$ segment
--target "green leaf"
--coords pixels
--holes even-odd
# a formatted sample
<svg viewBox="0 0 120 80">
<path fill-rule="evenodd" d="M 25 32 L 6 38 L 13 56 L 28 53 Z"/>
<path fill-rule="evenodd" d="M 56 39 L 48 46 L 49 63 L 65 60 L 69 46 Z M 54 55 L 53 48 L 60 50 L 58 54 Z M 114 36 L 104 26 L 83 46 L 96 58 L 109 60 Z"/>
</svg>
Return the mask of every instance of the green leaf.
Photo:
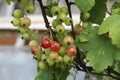
<svg viewBox="0 0 120 80">
<path fill-rule="evenodd" d="M 120 2 L 114 2 L 112 6 L 112 9 L 120 8 Z"/>
<path fill-rule="evenodd" d="M 75 0 L 75 3 L 80 10 L 80 11 L 85 12 L 89 11 L 91 8 L 92 10 L 92 8 L 95 4 L 95 0 Z"/>
<path fill-rule="evenodd" d="M 51 11 L 51 7 L 45 9 L 46 13 L 47 16 L 52 17 Z"/>
<path fill-rule="evenodd" d="M 56 34 L 56 39 L 57 37 L 58 41 L 62 43 L 63 41 L 63 37 L 64 39 L 65 35 L 61 33 L 57 33 L 59 34 Z"/>
<path fill-rule="evenodd" d="M 69 74 L 70 73 L 68 69 L 67 69 L 63 71 L 61 71 L 61 75 L 60 75 L 58 80 L 66 80 Z"/>
<path fill-rule="evenodd" d="M 117 15 L 112 15 L 105 19 L 105 21 L 103 21 L 99 28 L 98 34 L 100 35 L 104 34 L 109 31 L 110 31 L 110 28 L 113 27 L 119 27 L 120 25 L 120 15 L 115 14 Z"/>
<path fill-rule="evenodd" d="M 31 0 L 21 0 L 20 4 L 24 6 L 27 6 L 30 1 Z"/>
<path fill-rule="evenodd" d="M 52 17 L 51 10 L 52 4 L 52 0 L 46 0 L 47 7 L 48 6 L 50 6 L 45 9 L 46 13 L 47 16 Z"/>
<path fill-rule="evenodd" d="M 111 27 L 109 32 L 109 36 L 112 40 L 112 44 L 119 48 L 120 48 L 120 35 L 119 37 L 120 29 L 117 27 Z"/>
<path fill-rule="evenodd" d="M 46 0 L 46 4 L 49 5 L 53 4 L 52 3 L 52 0 Z"/>
<path fill-rule="evenodd" d="M 95 75 L 96 79 L 99 80 L 105 80 L 104 77 L 105 76 Z"/>
<path fill-rule="evenodd" d="M 35 80 L 39 80 L 38 76 L 37 76 L 33 79 Z"/>
<path fill-rule="evenodd" d="M 111 39 L 105 36 L 101 36 L 97 34 L 98 30 L 98 27 L 92 27 L 91 29 L 87 29 L 82 32 L 78 38 L 76 38 L 75 43 L 76 46 L 80 49 L 82 49 L 86 51 L 87 52 L 87 56 L 86 59 L 89 60 L 90 64 L 93 68 L 94 69 L 98 72 L 100 72 L 104 71 L 104 68 L 105 70 L 108 66 L 112 66 L 114 60 L 120 60 L 120 49 L 117 48 L 111 44 Z M 80 42 L 79 38 L 80 38 L 82 34 L 83 37 L 83 35 L 87 37 L 88 39 L 88 41 L 86 42 Z M 89 34 L 84 34 L 87 33 Z"/>
<path fill-rule="evenodd" d="M 41 70 L 43 71 L 39 73 L 38 76 L 39 79 L 37 80 L 53 80 L 53 75 L 52 74 L 49 70 L 43 69 L 45 70 Z"/>
<path fill-rule="evenodd" d="M 118 72 L 120 72 L 120 62 L 119 61 L 117 62 L 116 63 L 115 65 L 112 66 L 114 66 L 114 70 Z"/>
<path fill-rule="evenodd" d="M 101 24 L 101 23 L 103 20 L 106 14 L 107 8 L 106 4 L 106 0 L 95 0 L 95 6 L 89 11 L 91 16 L 89 20 L 89 21 L 97 24 Z"/>
<path fill-rule="evenodd" d="M 16 0 L 4 0 L 9 4 L 12 2 L 16 2 Z"/>
<path fill-rule="evenodd" d="M 119 48 L 120 48 L 120 34 L 119 36 L 120 28 L 120 15 L 115 14 L 117 15 L 113 15 L 109 17 L 106 19 L 105 20 L 101 25 L 98 32 L 99 35 L 104 34 L 108 32 L 109 32 L 109 36 L 112 40 L 112 44 Z"/>
</svg>

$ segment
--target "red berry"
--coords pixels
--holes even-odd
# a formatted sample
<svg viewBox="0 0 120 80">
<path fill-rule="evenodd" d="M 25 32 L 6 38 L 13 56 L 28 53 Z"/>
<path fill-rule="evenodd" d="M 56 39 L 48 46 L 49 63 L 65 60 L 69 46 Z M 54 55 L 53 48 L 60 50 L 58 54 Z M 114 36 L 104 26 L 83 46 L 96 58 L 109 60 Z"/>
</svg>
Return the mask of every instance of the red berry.
<svg viewBox="0 0 120 80">
<path fill-rule="evenodd" d="M 58 52 L 60 50 L 61 46 L 59 42 L 57 42 L 55 41 L 51 43 L 50 49 L 53 51 Z"/>
<path fill-rule="evenodd" d="M 46 38 L 44 38 L 43 40 L 42 38 L 41 45 L 42 47 L 46 49 L 50 47 L 51 45 L 50 40 Z"/>
<path fill-rule="evenodd" d="M 33 46 L 32 48 L 32 52 L 35 56 L 36 55 L 40 53 L 40 48 L 37 46 Z"/>
<path fill-rule="evenodd" d="M 109 32 L 106 32 L 105 35 L 108 36 L 109 36 Z"/>
<path fill-rule="evenodd" d="M 76 34 L 77 35 L 78 35 L 85 29 L 83 27 L 79 27 L 75 30 Z"/>
<path fill-rule="evenodd" d="M 70 56 L 75 56 L 77 52 L 76 48 L 73 46 L 69 46 L 67 50 L 67 54 Z"/>
</svg>

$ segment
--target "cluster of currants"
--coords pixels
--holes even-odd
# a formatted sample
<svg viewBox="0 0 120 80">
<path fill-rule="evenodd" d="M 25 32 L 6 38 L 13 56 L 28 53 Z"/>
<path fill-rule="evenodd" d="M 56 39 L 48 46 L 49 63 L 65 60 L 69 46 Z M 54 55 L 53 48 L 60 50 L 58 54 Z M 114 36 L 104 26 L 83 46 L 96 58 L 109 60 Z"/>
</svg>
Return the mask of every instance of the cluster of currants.
<svg viewBox="0 0 120 80">
<path fill-rule="evenodd" d="M 60 43 L 56 41 L 51 41 L 47 38 L 43 38 L 40 42 L 38 42 L 35 40 L 30 41 L 29 43 L 29 47 L 30 47 L 33 54 L 34 54 L 34 58 L 36 58 L 38 62 L 38 66 L 40 70 L 42 70 L 46 68 L 49 69 L 49 68 L 54 66 L 56 68 L 60 68 L 58 69 L 65 70 L 66 68 L 70 68 L 72 65 L 72 63 L 77 52 L 76 48 L 74 47 L 76 46 L 69 46 L 66 48 L 61 46 L 61 43 Z M 67 41 L 71 41 L 71 39 L 69 38 L 72 38 L 68 36 L 64 38 L 65 44 Z M 72 42 L 68 43 L 70 44 L 74 43 Z"/>
<path fill-rule="evenodd" d="M 30 38 L 29 29 L 30 31 L 29 26 L 31 25 L 31 21 L 30 18 L 25 15 L 24 16 L 24 11 L 20 9 L 16 9 L 15 11 L 14 9 L 13 15 L 14 19 L 10 22 L 14 25 L 13 26 L 17 27 L 17 28 L 20 33 L 21 35 L 22 33 L 22 38 L 25 39 L 29 39 Z M 34 13 L 36 9 L 34 5 L 35 4 L 29 3 L 25 8 L 27 13 L 32 14 Z"/>
<path fill-rule="evenodd" d="M 65 31 L 65 27 L 62 25 L 65 24 L 66 26 L 70 26 L 73 22 L 71 18 L 66 16 L 68 15 L 68 9 L 65 7 L 61 7 L 61 8 L 58 6 L 52 6 L 51 11 L 51 13 L 54 17 L 55 15 L 55 18 L 52 22 L 52 26 L 56 31 L 58 33 L 63 33 Z"/>
</svg>

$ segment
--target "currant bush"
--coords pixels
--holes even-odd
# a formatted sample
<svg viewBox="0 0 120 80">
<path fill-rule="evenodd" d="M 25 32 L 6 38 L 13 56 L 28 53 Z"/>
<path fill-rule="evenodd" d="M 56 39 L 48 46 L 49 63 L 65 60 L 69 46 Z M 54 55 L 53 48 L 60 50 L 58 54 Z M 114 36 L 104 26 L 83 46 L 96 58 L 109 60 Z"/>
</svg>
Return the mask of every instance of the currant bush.
<svg viewBox="0 0 120 80">
<path fill-rule="evenodd" d="M 29 41 L 28 45 L 33 55 L 33 57 L 37 62 L 37 75 L 34 80 L 66 80 L 68 75 L 70 74 L 69 70 L 74 68 L 77 74 L 78 71 L 82 71 L 86 73 L 86 75 L 90 77 L 90 75 L 94 76 L 97 80 L 111 80 L 110 78 L 117 80 L 120 80 L 120 53 L 120 35 L 119 37 L 120 29 L 120 2 L 118 1 L 113 1 L 113 3 L 111 7 L 109 4 L 109 6 L 111 10 L 109 10 L 107 4 L 108 4 L 110 0 L 44 0 L 46 2 L 44 3 L 43 4 L 43 0 L 19 0 L 18 3 L 20 3 L 22 9 L 15 9 L 12 14 L 13 18 L 11 22 L 17 29 L 20 34 L 22 35 L 22 39 Z M 42 15 L 45 22 L 45 26 L 47 30 L 42 36 L 36 31 L 30 28 L 30 27 L 32 23 L 32 19 L 26 14 L 34 14 L 37 9 L 36 8 L 36 2 L 34 1 L 38 2 L 41 9 Z M 73 20 L 72 6 L 73 7 L 77 7 L 79 11 L 79 21 L 77 22 Z M 5 0 L 9 3 L 11 2 L 15 2 L 15 0 Z M 66 4 L 62 6 L 61 7 L 60 3 L 62 1 Z M 74 75 L 74 80 L 78 80 L 76 78 L 76 74 L 71 74 Z M 48 17 L 51 18 L 51 23 L 48 19 Z M 105 15 L 107 14 L 108 16 Z M 71 28 L 69 29 L 66 28 Z"/>
</svg>

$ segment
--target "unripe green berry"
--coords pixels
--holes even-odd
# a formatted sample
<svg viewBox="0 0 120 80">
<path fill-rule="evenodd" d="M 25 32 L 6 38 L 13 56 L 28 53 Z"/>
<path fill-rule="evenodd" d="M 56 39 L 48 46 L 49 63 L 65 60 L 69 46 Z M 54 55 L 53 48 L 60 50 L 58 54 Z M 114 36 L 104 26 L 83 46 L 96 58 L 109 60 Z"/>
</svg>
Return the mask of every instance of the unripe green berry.
<svg viewBox="0 0 120 80">
<path fill-rule="evenodd" d="M 17 29 L 20 34 L 26 33 L 26 29 L 23 27 L 18 27 Z"/>
<path fill-rule="evenodd" d="M 34 5 L 30 3 L 29 3 L 26 8 L 27 12 L 31 14 L 33 14 L 34 13 L 36 9 L 35 5 Z"/>
<path fill-rule="evenodd" d="M 52 26 L 55 28 L 59 23 L 60 25 L 60 21 L 58 19 L 54 19 L 52 22 Z"/>
<path fill-rule="evenodd" d="M 15 18 L 10 22 L 14 25 L 12 26 L 18 27 L 16 26 L 20 26 L 20 19 L 16 18 Z"/>
<path fill-rule="evenodd" d="M 27 33 L 23 33 L 22 35 L 23 39 L 28 40 L 30 37 L 31 36 Z"/>
<path fill-rule="evenodd" d="M 46 64 L 44 62 L 40 61 L 38 64 L 39 69 L 43 70 L 44 69 L 46 68 Z"/>
<path fill-rule="evenodd" d="M 58 15 L 60 12 L 60 8 L 57 6 L 53 6 L 51 9 L 52 16 L 53 15 Z"/>
<path fill-rule="evenodd" d="M 62 7 L 61 9 L 60 7 L 60 12 L 65 13 L 67 16 L 68 12 L 68 9 L 66 7 Z"/>
<path fill-rule="evenodd" d="M 86 12 L 84 13 L 83 14 L 83 20 L 88 20 L 90 17 L 90 13 Z"/>
<path fill-rule="evenodd" d="M 60 13 L 57 18 L 60 22 L 65 22 L 67 18 L 67 15 L 64 13 Z"/>
<path fill-rule="evenodd" d="M 28 45 L 30 48 L 35 47 L 33 46 L 38 46 L 39 45 L 37 41 L 35 40 L 31 40 Z"/>
<path fill-rule="evenodd" d="M 72 19 L 68 17 L 65 22 L 66 25 L 69 26 L 73 23 Z"/>
<path fill-rule="evenodd" d="M 20 18 L 24 16 L 24 14 L 22 10 L 18 9 L 16 9 L 13 13 L 13 17 L 16 18 Z"/>
<path fill-rule="evenodd" d="M 57 28 L 55 28 L 57 33 L 63 33 L 65 30 L 64 26 L 60 24 L 55 27 Z"/>
</svg>

